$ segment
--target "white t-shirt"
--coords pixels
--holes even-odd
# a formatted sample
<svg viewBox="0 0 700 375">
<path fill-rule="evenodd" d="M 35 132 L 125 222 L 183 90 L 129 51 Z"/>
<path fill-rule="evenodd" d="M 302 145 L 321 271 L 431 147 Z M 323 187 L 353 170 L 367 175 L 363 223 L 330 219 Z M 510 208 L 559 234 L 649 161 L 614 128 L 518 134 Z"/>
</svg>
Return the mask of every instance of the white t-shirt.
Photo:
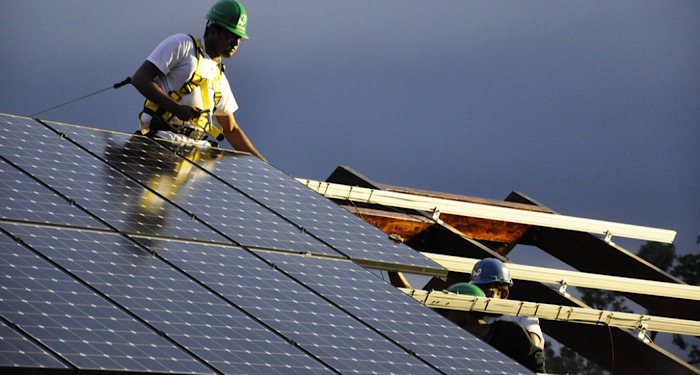
<svg viewBox="0 0 700 375">
<path fill-rule="evenodd" d="M 162 41 L 146 59 L 153 64 L 164 74 L 155 78 L 156 82 L 165 93 L 178 90 L 191 78 L 197 67 L 197 54 L 196 47 L 191 37 L 186 34 L 175 34 Z M 221 73 L 221 100 L 216 104 L 214 115 L 227 115 L 233 113 L 239 108 L 231 90 L 226 76 Z M 213 80 L 218 71 L 218 64 L 209 58 L 205 50 L 204 55 L 202 77 Z M 180 103 L 200 108 L 204 107 L 200 89 L 196 89 L 180 99 Z M 141 120 L 146 124 L 150 123 L 151 116 L 145 113 L 141 115 Z M 214 104 L 214 91 L 209 89 L 210 103 Z M 172 121 L 180 121 L 174 115 Z"/>
</svg>

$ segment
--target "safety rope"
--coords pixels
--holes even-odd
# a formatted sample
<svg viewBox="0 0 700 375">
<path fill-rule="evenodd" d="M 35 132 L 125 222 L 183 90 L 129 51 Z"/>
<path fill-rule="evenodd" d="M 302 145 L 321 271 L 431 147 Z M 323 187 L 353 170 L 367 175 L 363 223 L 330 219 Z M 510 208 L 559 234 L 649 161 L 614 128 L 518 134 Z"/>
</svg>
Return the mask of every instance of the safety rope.
<svg viewBox="0 0 700 375">
<path fill-rule="evenodd" d="M 35 113 L 28 115 L 28 117 L 33 117 L 40 114 L 56 109 L 69 104 L 79 101 L 94 95 L 101 93 L 110 89 L 116 89 L 131 83 L 131 77 L 127 77 L 127 78 L 120 82 L 114 84 L 106 88 L 86 95 L 64 103 L 55 106 Z"/>
</svg>

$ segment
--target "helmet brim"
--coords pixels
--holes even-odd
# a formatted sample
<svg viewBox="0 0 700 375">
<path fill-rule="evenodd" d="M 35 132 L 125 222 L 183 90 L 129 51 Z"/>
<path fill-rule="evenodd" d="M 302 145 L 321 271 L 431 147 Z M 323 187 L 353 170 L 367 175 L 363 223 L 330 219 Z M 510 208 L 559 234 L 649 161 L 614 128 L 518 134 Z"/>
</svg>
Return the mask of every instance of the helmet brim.
<svg viewBox="0 0 700 375">
<path fill-rule="evenodd" d="M 245 39 L 249 39 L 248 35 L 246 33 L 234 28 L 225 27 L 226 29 L 239 36 Z"/>
</svg>

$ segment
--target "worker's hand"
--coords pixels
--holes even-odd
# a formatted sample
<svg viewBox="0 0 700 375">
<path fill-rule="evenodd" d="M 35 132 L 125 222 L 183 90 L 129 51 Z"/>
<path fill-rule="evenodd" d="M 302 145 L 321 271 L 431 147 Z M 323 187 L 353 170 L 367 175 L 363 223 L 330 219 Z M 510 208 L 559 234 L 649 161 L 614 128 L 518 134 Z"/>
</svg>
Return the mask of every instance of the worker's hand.
<svg viewBox="0 0 700 375">
<path fill-rule="evenodd" d="M 173 113 L 176 117 L 183 121 L 190 121 L 195 120 L 199 118 L 201 114 L 201 109 L 192 106 L 184 105 L 179 105 Z"/>
</svg>

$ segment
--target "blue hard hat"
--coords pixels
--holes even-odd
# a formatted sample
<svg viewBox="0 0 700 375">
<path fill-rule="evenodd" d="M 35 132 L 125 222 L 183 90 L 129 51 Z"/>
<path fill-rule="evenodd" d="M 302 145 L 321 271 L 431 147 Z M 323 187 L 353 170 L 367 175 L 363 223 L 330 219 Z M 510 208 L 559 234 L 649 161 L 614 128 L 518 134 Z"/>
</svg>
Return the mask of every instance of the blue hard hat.
<svg viewBox="0 0 700 375">
<path fill-rule="evenodd" d="M 485 258 L 476 263 L 471 274 L 471 283 L 481 285 L 493 283 L 506 284 L 509 286 L 513 286 L 513 282 L 511 278 L 510 273 L 506 265 L 498 259 L 494 258 Z"/>
</svg>

